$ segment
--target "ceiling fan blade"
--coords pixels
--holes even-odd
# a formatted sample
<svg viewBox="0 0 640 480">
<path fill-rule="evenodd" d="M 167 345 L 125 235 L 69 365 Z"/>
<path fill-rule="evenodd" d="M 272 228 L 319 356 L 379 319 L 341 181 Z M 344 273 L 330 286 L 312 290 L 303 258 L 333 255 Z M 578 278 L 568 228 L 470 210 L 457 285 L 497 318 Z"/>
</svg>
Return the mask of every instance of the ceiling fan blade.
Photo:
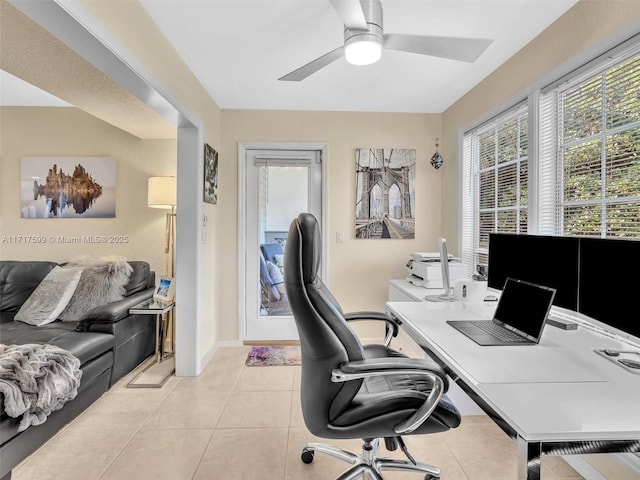
<svg viewBox="0 0 640 480">
<path fill-rule="evenodd" d="M 277 80 L 288 81 L 300 81 L 315 73 L 339 58 L 343 56 L 344 47 L 341 46 L 316 59 L 280 78 Z"/>
<path fill-rule="evenodd" d="M 450 37 L 430 36 L 403 34 L 384 34 L 384 48 L 462 61 L 472 63 L 480 56 L 493 41 L 489 39 L 474 39 Z"/>
<path fill-rule="evenodd" d="M 368 28 L 361 4 L 359 0 L 330 0 L 330 2 L 341 18 L 345 26 L 350 29 L 363 30 L 367 30 Z"/>
</svg>

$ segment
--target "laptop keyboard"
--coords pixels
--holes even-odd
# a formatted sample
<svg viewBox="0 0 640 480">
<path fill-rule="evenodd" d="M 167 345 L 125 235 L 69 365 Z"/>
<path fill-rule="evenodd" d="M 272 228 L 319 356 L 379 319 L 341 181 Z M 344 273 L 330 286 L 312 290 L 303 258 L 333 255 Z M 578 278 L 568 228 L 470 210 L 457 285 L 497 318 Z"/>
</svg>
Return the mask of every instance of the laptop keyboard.
<svg viewBox="0 0 640 480">
<path fill-rule="evenodd" d="M 508 330 L 500 326 L 489 320 L 490 321 L 474 321 L 474 325 L 475 325 L 487 333 L 502 341 L 528 342 L 528 340 L 515 333 Z"/>
</svg>

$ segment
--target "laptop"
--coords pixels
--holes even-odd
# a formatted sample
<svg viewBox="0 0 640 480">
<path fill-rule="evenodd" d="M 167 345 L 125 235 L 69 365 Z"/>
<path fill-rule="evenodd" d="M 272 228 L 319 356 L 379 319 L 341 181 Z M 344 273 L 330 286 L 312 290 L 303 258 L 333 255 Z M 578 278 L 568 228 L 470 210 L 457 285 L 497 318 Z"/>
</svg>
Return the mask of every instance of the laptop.
<svg viewBox="0 0 640 480">
<path fill-rule="evenodd" d="M 448 321 L 447 323 L 480 345 L 487 346 L 510 345 L 531 345 L 539 342 L 549 311 L 556 293 L 556 289 L 512 278 L 507 278 L 492 320 Z"/>
</svg>

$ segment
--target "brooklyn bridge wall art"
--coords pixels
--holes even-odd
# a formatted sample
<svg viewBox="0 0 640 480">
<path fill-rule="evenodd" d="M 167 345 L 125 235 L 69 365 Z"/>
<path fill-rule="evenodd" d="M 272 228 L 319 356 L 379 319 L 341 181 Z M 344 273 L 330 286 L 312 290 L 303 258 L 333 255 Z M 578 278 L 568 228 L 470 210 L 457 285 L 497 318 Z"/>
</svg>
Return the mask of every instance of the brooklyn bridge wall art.
<svg viewBox="0 0 640 480">
<path fill-rule="evenodd" d="M 356 149 L 356 186 L 355 237 L 362 239 L 413 239 L 415 235 L 415 197 L 414 193 L 416 153 L 415 149 L 369 149 Z"/>
<path fill-rule="evenodd" d="M 21 157 L 21 218 L 115 218 L 115 196 L 116 178 L 115 160 L 109 157 Z"/>
</svg>

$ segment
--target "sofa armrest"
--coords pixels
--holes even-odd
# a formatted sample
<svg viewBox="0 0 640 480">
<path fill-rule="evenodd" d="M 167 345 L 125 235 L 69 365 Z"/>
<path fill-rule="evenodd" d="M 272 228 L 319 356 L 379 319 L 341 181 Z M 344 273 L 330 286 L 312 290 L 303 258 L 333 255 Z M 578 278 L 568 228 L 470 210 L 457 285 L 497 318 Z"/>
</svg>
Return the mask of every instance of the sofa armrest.
<svg viewBox="0 0 640 480">
<path fill-rule="evenodd" d="M 86 313 L 83 318 L 79 321 L 78 330 L 83 331 L 88 331 L 90 325 L 98 323 L 114 323 L 119 321 L 128 316 L 130 309 L 153 296 L 154 289 L 153 287 L 146 290 L 134 294 L 117 301 L 97 307 Z"/>
</svg>

